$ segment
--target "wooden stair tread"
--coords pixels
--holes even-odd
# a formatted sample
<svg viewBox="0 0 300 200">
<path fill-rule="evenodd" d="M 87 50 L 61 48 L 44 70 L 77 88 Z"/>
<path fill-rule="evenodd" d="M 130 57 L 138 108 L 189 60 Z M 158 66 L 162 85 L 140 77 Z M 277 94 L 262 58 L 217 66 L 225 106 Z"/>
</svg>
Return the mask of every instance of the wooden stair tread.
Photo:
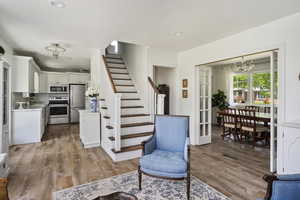
<svg viewBox="0 0 300 200">
<path fill-rule="evenodd" d="M 113 149 L 111 150 L 115 153 L 121 153 L 133 151 L 142 149 L 142 145 L 133 145 L 131 146 L 125 147 L 121 147 L 121 150 L 120 151 L 116 151 Z"/>
<path fill-rule="evenodd" d="M 103 98 L 101 99 L 98 100 L 100 101 L 105 101 L 105 99 Z"/>
<path fill-rule="evenodd" d="M 125 101 L 131 101 L 132 100 L 133 101 L 138 100 L 142 100 L 139 98 L 124 98 L 120 100 Z"/>
<path fill-rule="evenodd" d="M 134 87 L 134 85 L 132 84 L 115 84 L 115 86 L 126 87 Z"/>
<path fill-rule="evenodd" d="M 121 57 L 117 57 L 105 56 L 105 58 L 110 59 L 122 60 L 122 58 Z"/>
<path fill-rule="evenodd" d="M 129 75 L 129 73 L 125 72 L 109 72 L 112 74 L 118 74 L 125 75 Z"/>
<path fill-rule="evenodd" d="M 121 140 L 136 138 L 141 137 L 149 136 L 153 135 L 153 132 L 144 132 L 142 133 L 136 133 L 127 135 L 123 135 L 121 136 Z M 112 141 L 115 141 L 115 137 L 112 136 L 108 138 Z"/>
<path fill-rule="evenodd" d="M 107 109 L 107 107 L 106 106 L 102 106 L 101 109 Z"/>
<path fill-rule="evenodd" d="M 114 80 L 131 80 L 131 78 L 111 78 Z"/>
<path fill-rule="evenodd" d="M 109 125 L 107 125 L 106 128 L 108 129 L 112 129 L 115 128 Z"/>
<path fill-rule="evenodd" d="M 117 69 L 125 69 L 126 71 L 127 67 L 119 67 L 109 66 L 106 68 Z"/>
<path fill-rule="evenodd" d="M 121 115 L 121 118 L 125 118 L 136 117 L 146 116 L 150 116 L 150 114 L 130 114 L 126 115 Z"/>
<path fill-rule="evenodd" d="M 118 91 L 115 93 L 137 93 L 137 91 Z"/>
<path fill-rule="evenodd" d="M 121 106 L 121 109 L 125 109 L 138 108 L 144 108 L 144 106 Z"/>
<path fill-rule="evenodd" d="M 112 118 L 109 116 L 104 116 L 103 118 L 108 119 Z"/>
<path fill-rule="evenodd" d="M 122 65 L 126 63 L 122 62 L 118 62 L 110 61 L 106 61 L 106 63 L 111 64 L 122 64 Z"/>
<path fill-rule="evenodd" d="M 142 122 L 138 123 L 133 123 L 125 124 L 121 124 L 121 128 L 135 127 L 140 126 L 154 125 L 154 123 L 150 122 Z"/>
</svg>

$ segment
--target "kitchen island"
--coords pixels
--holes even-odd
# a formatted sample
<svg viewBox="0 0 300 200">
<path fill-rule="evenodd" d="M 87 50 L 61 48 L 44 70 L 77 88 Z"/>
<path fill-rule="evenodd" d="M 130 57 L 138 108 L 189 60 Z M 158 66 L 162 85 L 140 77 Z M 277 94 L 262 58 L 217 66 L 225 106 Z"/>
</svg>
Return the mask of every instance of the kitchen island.
<svg viewBox="0 0 300 200">
<path fill-rule="evenodd" d="M 48 121 L 49 112 L 48 111 L 48 105 L 46 104 L 38 104 L 36 105 L 32 105 L 25 109 L 14 109 L 12 112 L 12 143 L 15 144 L 21 144 L 34 143 L 41 142 L 42 137 L 45 132 Z"/>
</svg>

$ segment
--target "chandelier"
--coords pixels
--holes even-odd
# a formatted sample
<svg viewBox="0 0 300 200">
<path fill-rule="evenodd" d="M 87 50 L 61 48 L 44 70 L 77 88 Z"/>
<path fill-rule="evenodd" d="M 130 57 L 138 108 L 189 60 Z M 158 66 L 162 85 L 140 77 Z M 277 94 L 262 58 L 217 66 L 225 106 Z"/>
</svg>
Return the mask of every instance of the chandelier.
<svg viewBox="0 0 300 200">
<path fill-rule="evenodd" d="M 58 59 L 60 55 L 66 51 L 66 49 L 61 46 L 61 45 L 57 43 L 52 43 L 54 44 L 51 44 L 45 48 L 49 53 L 52 56 L 57 59 Z"/>
<path fill-rule="evenodd" d="M 244 56 L 242 56 L 242 60 L 241 62 L 237 62 L 232 65 L 232 67 L 231 67 L 234 72 L 247 72 L 251 70 L 255 67 L 254 61 L 252 60 L 246 60 L 245 62 Z"/>
</svg>

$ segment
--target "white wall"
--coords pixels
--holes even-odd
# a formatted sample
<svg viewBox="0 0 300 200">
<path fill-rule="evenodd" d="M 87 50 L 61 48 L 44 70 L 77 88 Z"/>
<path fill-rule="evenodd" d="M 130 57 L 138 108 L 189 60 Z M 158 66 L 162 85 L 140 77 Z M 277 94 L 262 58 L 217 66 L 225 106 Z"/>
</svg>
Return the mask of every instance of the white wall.
<svg viewBox="0 0 300 200">
<path fill-rule="evenodd" d="M 195 107 L 195 95 L 191 91 L 195 91 L 195 65 L 203 64 L 214 61 L 233 57 L 241 55 L 280 47 L 281 53 L 284 53 L 282 66 L 285 71 L 285 76 L 282 78 L 287 80 L 284 83 L 282 96 L 286 97 L 281 100 L 283 111 L 282 121 L 292 121 L 296 120 L 300 123 L 300 95 L 298 95 L 300 90 L 300 83 L 298 79 L 300 60 L 299 51 L 300 53 L 300 25 L 300 13 L 292 16 L 286 17 L 268 24 L 251 29 L 240 33 L 211 43 L 179 53 L 178 60 L 178 73 L 177 86 L 180 87 L 180 80 L 186 77 L 189 79 L 190 85 L 190 94 L 188 99 L 183 99 L 179 96 L 177 96 L 177 113 L 189 115 L 191 116 L 191 135 L 192 143 L 195 144 L 195 127 L 196 129 L 195 118 L 196 114 Z M 279 80 L 281 85 L 283 83 Z"/>
<path fill-rule="evenodd" d="M 151 48 L 139 45 L 132 44 L 121 42 L 119 44 L 120 52 L 126 63 L 132 79 L 133 79 L 137 86 L 138 91 L 145 103 L 145 111 L 148 113 L 153 113 L 153 91 L 148 82 L 147 77 L 149 76 L 153 79 L 153 66 L 161 66 L 173 68 L 177 67 L 177 56 L 176 52 L 171 51 L 157 48 Z"/>
<path fill-rule="evenodd" d="M 141 99 L 144 101 L 145 105 L 145 111 L 147 112 L 149 111 L 148 94 L 148 84 L 147 79 L 148 73 L 147 62 L 148 48 L 140 45 L 131 44 L 127 43 L 120 43 L 121 53 L 122 51 L 122 56 L 126 64 L 131 77 L 134 82 L 139 93 Z"/>
<path fill-rule="evenodd" d="M 175 99 L 176 89 L 175 85 L 176 81 L 175 79 L 176 75 L 175 70 L 174 68 L 166 67 L 155 67 L 155 82 L 157 85 L 161 84 L 165 84 L 169 86 L 170 89 L 169 94 L 169 99 L 170 105 L 169 103 L 170 114 L 176 114 Z"/>
</svg>

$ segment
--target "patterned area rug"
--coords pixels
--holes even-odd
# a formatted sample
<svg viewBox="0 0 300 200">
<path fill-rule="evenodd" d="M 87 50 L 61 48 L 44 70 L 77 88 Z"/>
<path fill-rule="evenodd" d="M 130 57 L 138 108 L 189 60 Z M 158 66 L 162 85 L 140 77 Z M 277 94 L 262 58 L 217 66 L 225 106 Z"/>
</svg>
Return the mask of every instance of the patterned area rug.
<svg viewBox="0 0 300 200">
<path fill-rule="evenodd" d="M 133 194 L 140 200 L 186 200 L 186 185 L 185 181 L 177 181 L 167 180 L 149 177 L 143 174 L 142 191 L 138 191 L 138 180 L 137 171 L 132 172 L 104 179 L 93 182 L 87 184 L 76 186 L 59 191 L 53 193 L 53 200 L 91 200 L 99 196 L 106 195 L 114 192 L 121 191 Z M 204 183 L 195 177 L 191 177 L 191 200 L 231 200 L 224 195 L 208 185 Z"/>
</svg>

